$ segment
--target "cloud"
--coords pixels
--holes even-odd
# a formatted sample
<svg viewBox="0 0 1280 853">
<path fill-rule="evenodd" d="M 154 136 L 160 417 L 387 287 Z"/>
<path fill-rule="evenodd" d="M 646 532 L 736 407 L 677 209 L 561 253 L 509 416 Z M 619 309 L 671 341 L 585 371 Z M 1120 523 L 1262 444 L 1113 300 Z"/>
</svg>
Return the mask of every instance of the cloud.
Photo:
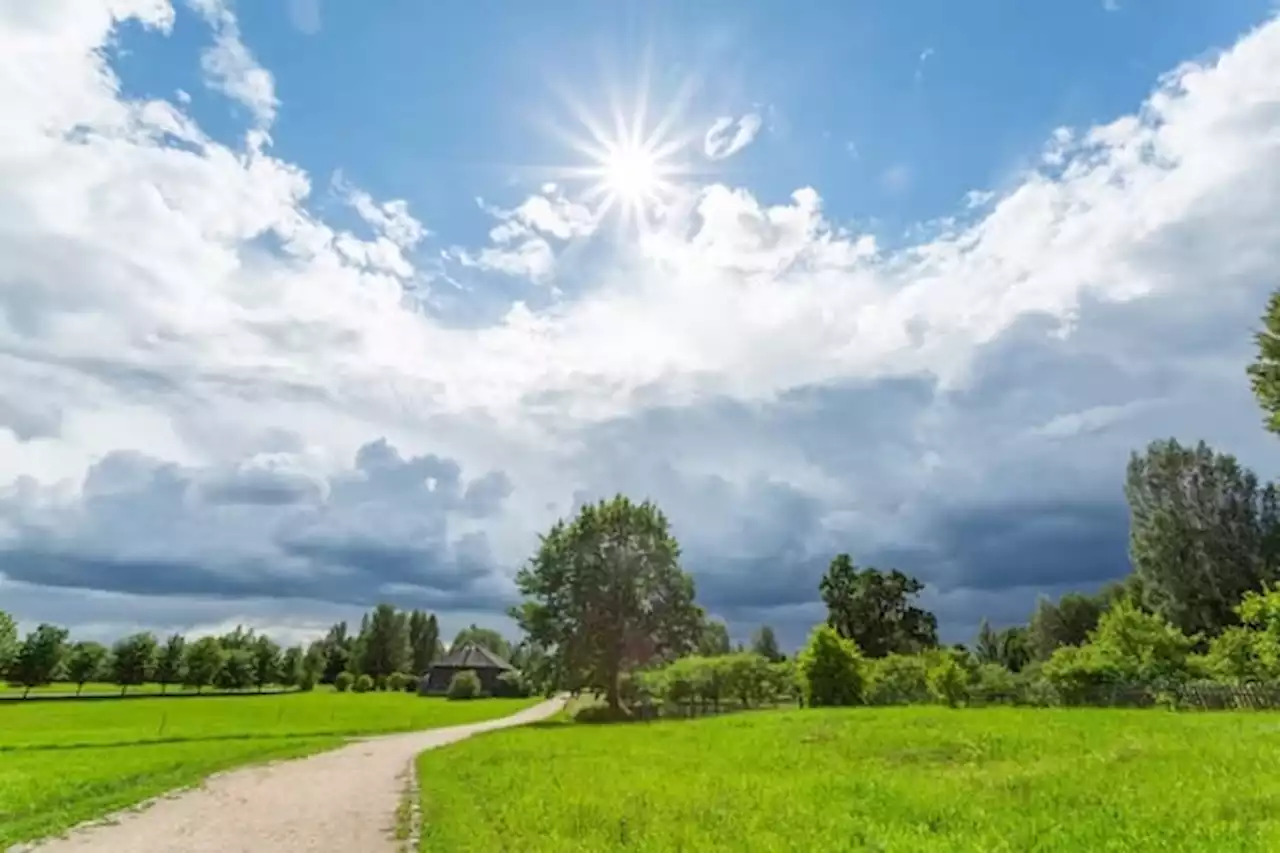
<svg viewBox="0 0 1280 853">
<path fill-rule="evenodd" d="M 1279 461 L 1274 442 L 1262 433 L 1243 373 L 1255 321 L 1280 265 L 1280 24 L 1267 22 L 1220 56 L 1176 68 L 1132 115 L 1051 136 L 1037 168 L 894 247 L 828 215 L 817 187 L 766 202 L 742 186 L 689 186 L 640 240 L 601 230 L 589 205 L 563 188 L 543 188 L 515 206 L 486 206 L 495 222 L 485 245 L 441 247 L 405 206 L 352 190 L 345 197 L 374 236 L 365 240 L 313 213 L 310 176 L 255 137 L 239 148 L 211 140 L 180 103 L 123 97 L 103 48 L 122 19 L 164 34 L 174 10 L 159 0 L 93 5 L 59 0 L 32 16 L 0 15 L 0 107 L 0 464 L 6 602 L 52 595 L 74 624 L 98 624 L 122 602 L 162 624 L 220 624 L 241 614 L 288 624 L 269 596 L 297 603 L 301 623 L 381 596 L 496 619 L 537 533 L 584 497 L 624 492 L 657 498 L 672 517 L 709 607 L 730 617 L 739 635 L 766 619 L 798 636 L 815 616 L 816 576 L 835 550 L 919 574 L 953 637 L 985 614 L 1008 619 L 1044 591 L 1091 585 L 1122 570 L 1120 483 L 1125 455 L 1154 436 L 1206 437 L 1264 471 Z M 471 272 L 529 277 L 562 295 L 542 302 L 509 299 L 483 323 L 453 325 L 411 296 L 433 251 Z M 186 616 L 161 618 L 165 600 Z"/>
<path fill-rule="evenodd" d="M 250 110 L 260 128 L 267 129 L 274 121 L 279 105 L 274 89 L 274 80 L 271 74 L 259 64 L 242 40 L 237 17 L 232 8 L 232 0 L 187 0 L 188 4 L 203 17 L 213 30 L 215 43 L 201 54 L 201 66 L 205 74 L 205 82 L 211 88 L 242 104 Z"/>
<path fill-rule="evenodd" d="M 730 116 L 723 116 L 716 119 L 705 134 L 703 148 L 705 156 L 714 160 L 726 159 L 740 152 L 752 143 L 764 124 L 760 113 L 751 112 L 736 119 Z"/>
<path fill-rule="evenodd" d="M 914 75 L 914 80 L 918 86 L 923 80 L 926 63 L 935 55 L 935 50 L 931 47 L 927 47 L 919 54 Z"/>
</svg>

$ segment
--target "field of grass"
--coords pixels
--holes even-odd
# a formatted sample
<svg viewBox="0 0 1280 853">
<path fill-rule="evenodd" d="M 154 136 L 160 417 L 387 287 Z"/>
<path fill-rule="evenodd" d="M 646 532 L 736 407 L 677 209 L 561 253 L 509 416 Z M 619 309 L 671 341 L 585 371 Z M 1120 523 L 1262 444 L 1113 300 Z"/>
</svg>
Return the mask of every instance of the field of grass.
<svg viewBox="0 0 1280 853">
<path fill-rule="evenodd" d="M 197 691 L 184 689 L 179 685 L 170 685 L 166 688 L 154 683 L 130 686 L 127 691 L 128 695 L 147 694 L 189 694 Z M 77 691 L 77 685 L 64 682 L 57 682 L 32 688 L 28 694 L 33 697 L 45 694 L 74 695 Z M 88 682 L 83 687 L 82 693 L 87 695 L 102 694 L 120 694 L 121 690 L 119 685 L 105 682 Z M 0 697 L 21 697 L 27 691 L 23 686 L 0 682 Z M 201 692 L 206 693 L 217 692 L 214 688 L 207 687 Z M 267 690 L 278 691 L 280 687 L 268 687 Z M 257 692 L 255 689 L 240 692 Z"/>
<path fill-rule="evenodd" d="M 761 853 L 801 850 L 876 851 L 880 853 L 1040 851 L 1208 851 L 1232 853 L 1280 851 L 1280 717 L 1264 714 L 1105 710 L 887 708 L 758 712 L 706 719 L 607 726 L 559 722 L 484 735 L 444 750 L 425 752 L 418 761 L 424 822 L 421 851 L 607 852 L 612 851 Z"/>
<path fill-rule="evenodd" d="M 456 725 L 504 716 L 534 704 L 537 700 L 488 699 L 464 702 L 420 698 L 406 693 L 343 694 L 329 691 L 258 696 L 193 698 L 176 701 L 143 699 L 126 701 L 15 703 L 0 704 L 0 850 L 18 841 L 40 837 L 236 765 L 320 751 L 339 744 L 344 737 Z"/>
</svg>

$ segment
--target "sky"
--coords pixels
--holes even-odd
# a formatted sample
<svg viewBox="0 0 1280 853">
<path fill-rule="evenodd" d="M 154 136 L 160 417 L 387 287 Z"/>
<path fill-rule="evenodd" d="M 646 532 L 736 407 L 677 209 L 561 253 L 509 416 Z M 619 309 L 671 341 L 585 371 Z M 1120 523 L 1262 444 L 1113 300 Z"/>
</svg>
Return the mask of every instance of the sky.
<svg viewBox="0 0 1280 853">
<path fill-rule="evenodd" d="M 439 612 L 446 634 L 473 621 L 509 631 L 515 574 L 553 521 L 615 492 L 656 501 L 669 517 L 702 604 L 741 640 L 767 622 L 792 646 L 823 616 L 816 581 L 834 554 L 921 577 L 946 640 L 969 640 L 983 616 L 1004 625 L 1026 618 L 1038 595 L 1093 589 L 1128 572 L 1123 475 L 1128 454 L 1157 438 L 1204 439 L 1271 478 L 1280 460 L 1280 440 L 1264 432 L 1245 374 L 1260 313 L 1280 269 L 1280 27 L 1272 2 L 1175 0 L 736 2 L 354 3 L 341 0 L 0 0 L 0 541 L 0 605 L 27 627 L 53 620 L 90 639 L 138 630 L 210 632 L 241 623 L 299 642 L 381 600 Z"/>
</svg>

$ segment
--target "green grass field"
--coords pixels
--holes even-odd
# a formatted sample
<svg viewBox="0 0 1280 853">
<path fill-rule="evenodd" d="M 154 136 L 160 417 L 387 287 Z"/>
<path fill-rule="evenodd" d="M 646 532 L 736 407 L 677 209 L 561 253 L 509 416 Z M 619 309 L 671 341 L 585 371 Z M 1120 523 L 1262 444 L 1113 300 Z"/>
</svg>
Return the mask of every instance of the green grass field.
<svg viewBox="0 0 1280 853">
<path fill-rule="evenodd" d="M 240 764 L 310 753 L 336 746 L 347 736 L 441 727 L 502 717 L 538 701 L 493 699 L 464 702 L 420 698 L 406 693 L 342 694 L 328 691 L 264 696 L 120 701 L 0 703 L 0 851 L 15 842 L 40 837 Z"/>
<path fill-rule="evenodd" d="M 489 734 L 418 758 L 424 823 L 421 850 L 550 853 L 624 851 L 877 851 L 881 853 L 1033 851 L 1280 851 L 1280 716 L 1260 714 L 1177 714 L 1165 711 L 898 708 L 756 712 L 709 719 L 606 726 L 559 723 Z"/>
<path fill-rule="evenodd" d="M 128 695 L 146 694 L 181 694 L 194 693 L 197 691 L 184 689 L 179 685 L 170 685 L 166 688 L 154 683 L 130 686 L 127 691 Z M 77 685 L 64 682 L 56 682 L 32 688 L 29 692 L 32 697 L 44 694 L 59 694 L 72 695 L 76 693 Z M 83 687 L 82 692 L 87 695 L 98 694 L 119 694 L 121 690 L 118 684 L 102 682 L 88 682 Z M 22 686 L 0 681 L 0 697 L 21 697 L 27 691 Z M 202 692 L 207 693 L 216 692 L 213 688 L 205 688 Z M 281 688 L 269 687 L 268 690 L 280 690 Z M 256 692 L 255 689 L 240 692 Z"/>
</svg>

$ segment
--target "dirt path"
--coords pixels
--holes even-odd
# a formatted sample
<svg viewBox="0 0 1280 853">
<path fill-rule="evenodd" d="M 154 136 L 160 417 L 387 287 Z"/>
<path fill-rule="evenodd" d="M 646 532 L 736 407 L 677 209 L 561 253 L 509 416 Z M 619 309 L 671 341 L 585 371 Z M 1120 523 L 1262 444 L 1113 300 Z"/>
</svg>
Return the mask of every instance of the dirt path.
<svg viewBox="0 0 1280 853">
<path fill-rule="evenodd" d="M 228 772 L 212 777 L 199 787 L 160 800 L 143 810 L 119 814 L 106 823 L 82 827 L 61 838 L 22 849 L 44 853 L 91 851 L 99 853 L 368 853 L 398 850 L 394 837 L 395 813 L 404 791 L 411 762 L 419 752 L 459 741 L 476 733 L 549 718 L 562 706 L 562 700 L 551 700 L 506 718 L 480 723 L 362 740 L 317 756 Z"/>
</svg>

